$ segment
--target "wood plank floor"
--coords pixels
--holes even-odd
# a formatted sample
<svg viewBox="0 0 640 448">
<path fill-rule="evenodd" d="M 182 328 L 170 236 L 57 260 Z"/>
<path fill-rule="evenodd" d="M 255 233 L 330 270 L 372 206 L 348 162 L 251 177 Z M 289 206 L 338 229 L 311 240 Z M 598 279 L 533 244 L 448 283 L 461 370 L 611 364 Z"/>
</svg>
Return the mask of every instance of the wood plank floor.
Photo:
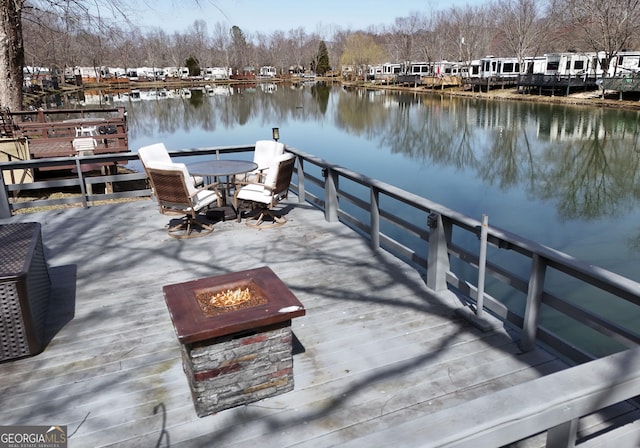
<svg viewBox="0 0 640 448">
<path fill-rule="evenodd" d="M 18 215 L 0 222 L 40 221 L 43 226 L 43 239 L 54 285 L 53 306 L 48 329 L 51 339 L 45 351 L 34 357 L 0 363 L 0 425 L 68 425 L 69 447 L 212 447 L 333 446 L 413 418 L 556 371 L 566 367 L 542 350 L 521 355 L 517 345 L 519 335 L 498 325 L 494 331 L 483 333 L 453 314 L 459 304 L 453 295 L 437 295 L 427 289 L 423 278 L 414 270 L 383 251 L 372 252 L 366 241 L 340 223 L 326 223 L 321 212 L 293 200 L 288 207 L 288 224 L 277 228 L 257 230 L 232 221 L 216 223 L 214 232 L 202 238 L 176 240 L 168 237 L 164 228 L 170 219 L 159 214 L 154 201 L 146 200 L 130 203 Z M 182 365 L 179 347 L 162 294 L 163 285 L 252 268 L 269 265 L 306 307 L 306 316 L 293 320 L 292 329 L 302 348 L 294 357 L 295 388 L 292 392 L 202 418 L 197 418 Z"/>
</svg>

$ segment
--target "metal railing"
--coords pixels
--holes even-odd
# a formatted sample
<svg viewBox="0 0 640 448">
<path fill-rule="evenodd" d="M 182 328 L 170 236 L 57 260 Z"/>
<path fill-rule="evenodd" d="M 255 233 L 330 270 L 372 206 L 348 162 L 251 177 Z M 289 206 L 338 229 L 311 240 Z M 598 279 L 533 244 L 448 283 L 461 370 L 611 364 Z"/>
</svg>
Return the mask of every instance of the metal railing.
<svg viewBox="0 0 640 448">
<path fill-rule="evenodd" d="M 451 289 L 467 300 L 464 304 L 478 315 L 485 311 L 522 331 L 521 349 L 528 352 L 541 342 L 577 365 L 605 356 L 576 343 L 558 331 L 547 326 L 541 316 L 549 312 L 577 323 L 581 328 L 613 344 L 610 352 L 634 352 L 640 341 L 640 335 L 634 328 L 628 328 L 579 302 L 568 299 L 556 285 L 568 284 L 572 287 L 586 288 L 596 301 L 601 296 L 606 300 L 615 299 L 637 314 L 640 303 L 640 284 L 609 271 L 582 262 L 568 255 L 501 229 L 493 227 L 436 203 L 391 185 L 333 164 L 294 148 L 288 148 L 297 158 L 297 168 L 291 187 L 301 202 L 309 203 L 323 210 L 326 220 L 344 223 L 369 240 L 372 249 L 383 248 L 417 269 L 425 272 L 428 287 L 436 291 Z M 15 210 L 26 207 L 77 202 L 85 206 L 96 200 L 151 195 L 149 188 L 92 194 L 88 185 L 102 184 L 145 179 L 144 173 L 131 173 L 88 177 L 83 175 L 82 165 L 137 160 L 136 153 L 74 158 L 76 177 L 60 180 L 39 181 L 30 184 L 6 185 L 0 175 L 0 218 L 7 218 Z M 75 198 L 18 202 L 10 200 L 11 196 L 27 191 L 63 186 L 80 188 L 82 194 Z M 563 427 L 552 432 L 562 440 L 574 440 L 578 425 L 574 423 L 579 417 L 603 408 L 610 403 L 605 400 L 594 400 L 593 405 L 580 407 L 580 415 L 572 415 L 557 423 Z M 208 148 L 170 152 L 173 158 L 253 152 L 253 145 L 224 148 Z M 68 158 L 2 163 L 0 170 L 33 169 L 70 163 Z M 620 385 L 615 403 L 633 398 L 638 392 L 636 385 L 640 373 L 637 369 L 628 388 Z M 544 420 L 548 415 L 543 412 L 530 417 Z M 574 446 L 568 443 L 552 446 Z M 503 297 L 516 298 L 506 302 Z M 478 302 L 484 307 L 478 310 Z"/>
</svg>

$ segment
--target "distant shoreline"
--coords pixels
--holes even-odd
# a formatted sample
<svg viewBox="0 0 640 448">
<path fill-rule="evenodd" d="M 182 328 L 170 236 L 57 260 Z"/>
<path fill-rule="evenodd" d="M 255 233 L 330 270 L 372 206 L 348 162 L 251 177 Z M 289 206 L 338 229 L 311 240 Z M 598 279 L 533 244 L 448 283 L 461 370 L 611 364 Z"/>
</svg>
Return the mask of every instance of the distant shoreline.
<svg viewBox="0 0 640 448">
<path fill-rule="evenodd" d="M 347 81 L 332 77 L 316 77 L 314 81 L 320 81 L 376 90 L 382 90 L 399 91 L 430 95 L 457 97 L 467 97 L 490 100 L 507 100 L 593 107 L 603 107 L 633 111 L 640 110 L 640 101 L 636 99 L 618 99 L 616 92 L 607 92 L 606 96 L 602 99 L 602 92 L 597 90 L 573 93 L 567 96 L 561 95 L 556 96 L 531 94 L 519 92 L 516 87 L 493 89 L 487 92 L 465 90 L 461 87 L 429 88 L 423 86 L 415 87 L 400 86 L 388 84 L 375 84 L 361 81 L 357 82 Z M 274 79 L 235 80 L 181 80 L 138 82 L 116 83 L 99 83 L 74 86 L 66 84 L 56 90 L 49 90 L 36 94 L 25 94 L 23 103 L 25 107 L 29 107 L 46 96 L 84 90 L 101 89 L 127 90 L 134 89 L 201 87 L 209 85 L 248 84 L 268 82 L 278 83 L 289 82 L 305 82 L 309 79 L 290 79 L 276 78 Z"/>
</svg>

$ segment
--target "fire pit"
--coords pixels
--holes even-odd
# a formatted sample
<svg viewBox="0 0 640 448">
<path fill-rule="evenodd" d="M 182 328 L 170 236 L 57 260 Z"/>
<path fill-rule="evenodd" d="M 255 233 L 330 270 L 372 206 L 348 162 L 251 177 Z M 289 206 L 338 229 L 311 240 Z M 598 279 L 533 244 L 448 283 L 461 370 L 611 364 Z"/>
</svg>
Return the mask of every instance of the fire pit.
<svg viewBox="0 0 640 448">
<path fill-rule="evenodd" d="M 163 287 L 165 299 L 182 351 L 183 367 L 188 378 L 197 415 L 201 417 L 226 409 L 293 390 L 293 369 L 291 319 L 306 314 L 302 304 L 269 267 L 261 268 L 201 279 Z"/>
</svg>

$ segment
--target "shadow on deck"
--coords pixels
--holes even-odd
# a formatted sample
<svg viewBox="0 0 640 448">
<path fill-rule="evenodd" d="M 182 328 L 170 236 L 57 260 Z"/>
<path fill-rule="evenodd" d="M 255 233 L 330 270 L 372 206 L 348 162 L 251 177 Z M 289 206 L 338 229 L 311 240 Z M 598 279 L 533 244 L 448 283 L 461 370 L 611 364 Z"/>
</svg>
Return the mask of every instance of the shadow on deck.
<svg viewBox="0 0 640 448">
<path fill-rule="evenodd" d="M 45 248 L 54 287 L 53 307 L 50 312 L 50 341 L 43 354 L 0 364 L 2 380 L 0 420 L 6 425 L 68 425 L 69 447 L 104 446 L 335 446 L 415 418 L 563 369 L 564 365 L 542 349 L 522 354 L 517 345 L 519 335 L 497 323 L 495 330 L 483 333 L 455 314 L 460 304 L 453 294 L 436 294 L 429 290 L 420 274 L 384 251 L 374 252 L 362 238 L 342 224 L 325 222 L 321 211 L 291 201 L 286 225 L 260 231 L 232 221 L 216 223 L 214 232 L 202 238 L 176 240 L 166 236 L 167 217 L 159 214 L 154 201 L 146 200 L 131 203 L 17 215 L 0 222 L 42 222 Z M 198 419 L 181 362 L 180 349 L 161 291 L 164 285 L 268 265 L 306 307 L 306 316 L 293 320 L 292 329 L 300 344 L 294 357 L 294 391 Z"/>
</svg>

